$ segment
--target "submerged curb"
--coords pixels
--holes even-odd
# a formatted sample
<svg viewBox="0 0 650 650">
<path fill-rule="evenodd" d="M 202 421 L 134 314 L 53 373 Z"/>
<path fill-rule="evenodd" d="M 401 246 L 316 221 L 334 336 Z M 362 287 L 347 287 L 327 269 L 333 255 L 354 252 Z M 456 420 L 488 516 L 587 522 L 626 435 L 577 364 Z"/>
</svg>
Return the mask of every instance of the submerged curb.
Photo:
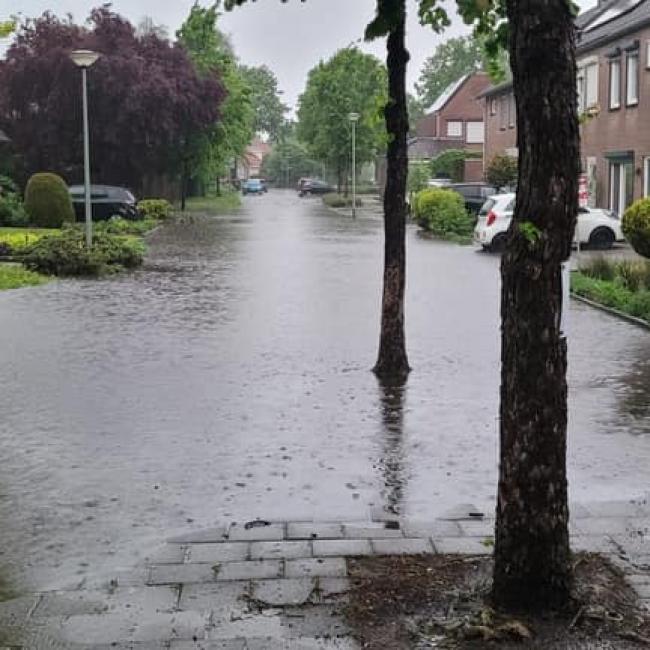
<svg viewBox="0 0 650 650">
<path fill-rule="evenodd" d="M 573 292 L 571 292 L 571 297 L 578 301 L 600 310 L 611 315 L 627 321 L 633 324 L 650 331 L 650 323 L 642 319 L 625 313 L 619 310 L 609 307 L 590 299 Z"/>
</svg>

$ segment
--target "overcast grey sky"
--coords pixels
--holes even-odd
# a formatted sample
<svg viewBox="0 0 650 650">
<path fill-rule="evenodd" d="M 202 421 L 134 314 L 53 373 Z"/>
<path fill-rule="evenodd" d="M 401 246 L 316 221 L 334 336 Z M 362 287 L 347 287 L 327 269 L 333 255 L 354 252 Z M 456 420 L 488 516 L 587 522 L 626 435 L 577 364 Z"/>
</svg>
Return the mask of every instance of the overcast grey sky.
<svg viewBox="0 0 650 650">
<path fill-rule="evenodd" d="M 293 106 L 303 89 L 308 71 L 321 60 L 362 37 L 364 27 L 374 14 L 375 0 L 309 0 L 305 3 L 293 0 L 284 5 L 278 0 L 258 0 L 223 15 L 220 28 L 231 36 L 237 54 L 243 63 L 250 65 L 266 64 L 276 73 L 285 102 Z M 194 0 L 115 0 L 112 8 L 137 24 L 143 16 L 151 16 L 155 22 L 168 26 L 171 35 L 181 25 Z M 411 88 L 417 79 L 424 61 L 442 40 L 468 31 L 459 18 L 443 35 L 437 35 L 431 29 L 419 26 L 415 13 L 411 12 L 408 28 L 408 45 L 411 55 L 408 80 Z M 78 23 L 84 21 L 91 8 L 100 4 L 102 0 L 0 0 L 0 16 L 20 11 L 25 16 L 36 16 L 48 9 L 59 15 L 70 12 Z M 384 40 L 372 44 L 358 43 L 363 49 L 384 59 Z M 583 9 L 593 6 L 596 0 L 577 0 Z"/>
</svg>

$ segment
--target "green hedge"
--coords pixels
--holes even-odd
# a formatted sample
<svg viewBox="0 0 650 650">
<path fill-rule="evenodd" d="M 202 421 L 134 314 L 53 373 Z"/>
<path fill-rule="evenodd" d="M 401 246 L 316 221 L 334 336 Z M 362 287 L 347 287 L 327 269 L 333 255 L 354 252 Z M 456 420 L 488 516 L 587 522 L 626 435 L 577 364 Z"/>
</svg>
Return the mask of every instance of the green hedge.
<svg viewBox="0 0 650 650">
<path fill-rule="evenodd" d="M 441 238 L 457 240 L 465 240 L 471 237 L 474 225 L 474 220 L 466 211 L 462 196 L 453 190 L 438 188 L 429 188 L 416 193 L 413 209 L 416 222 L 425 230 Z"/>
<path fill-rule="evenodd" d="M 146 218 L 161 220 L 168 219 L 172 213 L 172 206 L 170 202 L 164 199 L 146 199 L 138 202 L 137 207 L 138 211 Z"/>
<path fill-rule="evenodd" d="M 633 260 L 611 261 L 604 258 L 597 258 L 578 272 L 572 273 L 572 289 L 575 293 L 608 307 L 650 322 L 650 262 Z"/>
<path fill-rule="evenodd" d="M 25 208 L 32 225 L 49 228 L 59 228 L 65 223 L 73 223 L 75 219 L 74 211 L 67 185 L 60 176 L 50 173 L 37 173 L 30 178 L 25 189 Z"/>
<path fill-rule="evenodd" d="M 348 207 L 352 207 L 352 197 L 350 196 L 346 197 L 342 195 L 335 193 L 331 193 L 323 195 L 322 199 L 324 203 L 330 207 L 337 208 Z M 356 206 L 359 207 L 363 205 L 362 199 L 357 196 L 356 199 Z"/>
<path fill-rule="evenodd" d="M 144 255 L 144 245 L 139 240 L 115 235 L 100 231 L 95 233 L 90 251 L 85 245 L 85 237 L 83 232 L 76 228 L 66 228 L 59 234 L 45 236 L 27 249 L 22 261 L 29 270 L 51 275 L 66 276 L 97 276 L 127 268 L 133 268 L 142 264 Z"/>
</svg>

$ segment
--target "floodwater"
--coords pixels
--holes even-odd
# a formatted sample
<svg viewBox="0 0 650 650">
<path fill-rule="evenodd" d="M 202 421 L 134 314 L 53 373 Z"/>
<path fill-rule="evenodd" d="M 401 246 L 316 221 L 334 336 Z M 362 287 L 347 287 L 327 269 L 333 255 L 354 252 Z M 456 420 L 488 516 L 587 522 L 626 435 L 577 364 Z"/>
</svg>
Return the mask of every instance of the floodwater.
<svg viewBox="0 0 650 650">
<path fill-rule="evenodd" d="M 381 291 L 382 223 L 376 214 L 365 212 L 355 220 L 326 210 L 318 200 L 300 199 L 292 192 L 274 191 L 263 197 L 247 197 L 237 213 L 166 226 L 151 237 L 149 259 L 142 271 L 100 281 L 64 281 L 0 294 L 0 443 L 2 451 L 0 482 L 0 568 L 19 589 L 63 587 L 128 566 L 166 536 L 183 530 L 257 518 L 365 519 L 371 507 L 426 520 L 463 501 L 492 510 L 496 482 L 499 364 L 498 259 L 473 249 L 421 239 L 413 228 L 408 231 L 407 341 L 413 371 L 405 389 L 382 388 L 370 371 L 376 355 Z M 650 332 L 573 303 L 569 321 L 570 369 L 569 472 L 573 501 L 609 500 L 642 495 L 647 491 L 650 460 Z"/>
</svg>

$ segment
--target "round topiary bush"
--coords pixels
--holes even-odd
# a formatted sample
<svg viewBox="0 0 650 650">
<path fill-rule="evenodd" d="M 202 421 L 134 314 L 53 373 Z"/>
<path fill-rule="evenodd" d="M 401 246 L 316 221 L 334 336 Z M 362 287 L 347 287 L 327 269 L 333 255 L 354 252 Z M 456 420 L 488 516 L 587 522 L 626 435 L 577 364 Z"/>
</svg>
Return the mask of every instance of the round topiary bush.
<svg viewBox="0 0 650 650">
<path fill-rule="evenodd" d="M 437 188 L 431 188 L 419 192 L 416 196 L 414 204 L 414 214 L 418 225 L 437 236 L 445 238 L 468 238 L 472 233 L 474 222 L 466 210 L 461 195 L 452 190 Z"/>
<path fill-rule="evenodd" d="M 32 224 L 39 227 L 54 228 L 59 228 L 65 223 L 74 222 L 74 211 L 67 185 L 60 176 L 52 173 L 37 173 L 30 178 L 25 189 L 25 208 Z"/>
<path fill-rule="evenodd" d="M 625 237 L 636 252 L 646 258 L 650 258 L 650 198 L 636 200 L 625 212 L 622 221 L 622 229 Z"/>
</svg>

